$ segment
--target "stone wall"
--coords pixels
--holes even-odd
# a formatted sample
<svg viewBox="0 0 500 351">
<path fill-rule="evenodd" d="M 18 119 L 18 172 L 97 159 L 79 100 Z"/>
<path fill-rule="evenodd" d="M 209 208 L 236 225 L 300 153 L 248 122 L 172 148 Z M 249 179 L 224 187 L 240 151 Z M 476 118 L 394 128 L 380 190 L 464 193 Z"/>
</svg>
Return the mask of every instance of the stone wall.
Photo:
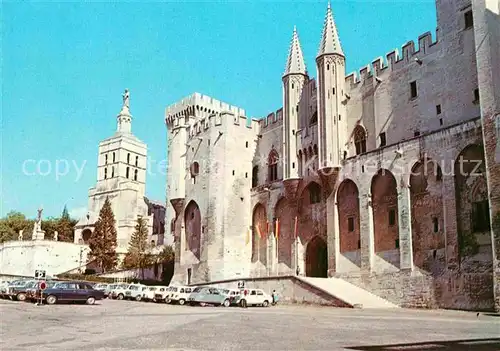
<svg viewBox="0 0 500 351">
<path fill-rule="evenodd" d="M 70 243 L 44 240 L 42 241 L 10 241 L 0 244 L 0 274 L 24 276 L 33 276 L 35 271 L 41 269 L 46 271 L 47 275 L 54 276 L 85 264 L 89 250 L 88 245 L 81 245 Z"/>
<path fill-rule="evenodd" d="M 250 289 L 262 289 L 270 295 L 274 289 L 279 297 L 279 304 L 294 304 L 298 303 L 311 304 L 315 304 L 336 307 L 345 307 L 350 308 L 353 307 L 340 300 L 322 291 L 291 276 L 284 276 L 280 277 L 276 277 L 245 279 L 245 288 Z M 238 289 L 238 284 L 239 280 L 232 280 L 218 281 L 197 285 L 200 286 L 211 286 L 230 289 Z"/>
</svg>

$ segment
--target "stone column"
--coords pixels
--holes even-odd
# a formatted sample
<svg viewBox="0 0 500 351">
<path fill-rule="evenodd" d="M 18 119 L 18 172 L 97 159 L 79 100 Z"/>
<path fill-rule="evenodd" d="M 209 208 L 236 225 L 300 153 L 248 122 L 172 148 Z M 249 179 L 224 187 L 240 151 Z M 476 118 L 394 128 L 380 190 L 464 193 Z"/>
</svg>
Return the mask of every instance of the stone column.
<svg viewBox="0 0 500 351">
<path fill-rule="evenodd" d="M 274 234 L 274 230 L 270 230 L 268 236 L 268 247 L 267 245 L 268 251 L 268 256 L 267 275 L 269 276 L 273 276 L 277 275 L 277 256 L 276 252 L 277 250 L 276 239 Z"/>
<path fill-rule="evenodd" d="M 409 187 L 405 184 L 401 184 L 398 194 L 398 211 L 399 219 L 398 223 L 399 227 L 399 238 L 400 260 L 400 270 L 413 270 L 413 257 L 412 240 L 411 217 L 411 200 Z"/>
<path fill-rule="evenodd" d="M 370 193 L 367 193 L 359 196 L 360 229 L 361 253 L 361 272 L 371 272 L 373 269 L 375 252 L 374 247 L 374 227 L 373 216 L 372 197 Z"/>
<path fill-rule="evenodd" d="M 443 192 L 442 190 L 443 197 L 444 230 L 446 253 L 446 262 L 448 269 L 454 269 L 458 267 L 458 252 L 457 219 L 456 210 L 455 187 L 454 174 L 443 174 Z"/>
<path fill-rule="evenodd" d="M 339 247 L 339 236 L 338 213 L 338 204 L 336 201 L 336 196 L 332 195 L 327 200 L 326 206 L 327 220 L 327 226 L 326 230 L 327 236 L 328 267 L 328 276 L 333 276 L 338 269 L 337 265 L 340 252 Z"/>
</svg>

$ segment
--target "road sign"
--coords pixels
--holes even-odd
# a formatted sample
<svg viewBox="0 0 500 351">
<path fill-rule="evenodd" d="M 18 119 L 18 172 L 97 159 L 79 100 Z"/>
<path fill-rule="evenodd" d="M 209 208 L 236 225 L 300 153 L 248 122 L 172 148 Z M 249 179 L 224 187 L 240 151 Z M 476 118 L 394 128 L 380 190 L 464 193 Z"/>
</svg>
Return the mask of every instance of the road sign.
<svg viewBox="0 0 500 351">
<path fill-rule="evenodd" d="M 47 287 L 47 285 L 45 281 L 41 281 L 39 284 L 40 291 L 41 290 L 45 290 Z"/>
<path fill-rule="evenodd" d="M 44 270 L 35 270 L 35 278 L 38 279 L 45 279 L 46 277 L 46 271 Z"/>
<path fill-rule="evenodd" d="M 245 281 L 239 281 L 238 284 L 238 289 L 244 289 L 245 287 Z"/>
</svg>

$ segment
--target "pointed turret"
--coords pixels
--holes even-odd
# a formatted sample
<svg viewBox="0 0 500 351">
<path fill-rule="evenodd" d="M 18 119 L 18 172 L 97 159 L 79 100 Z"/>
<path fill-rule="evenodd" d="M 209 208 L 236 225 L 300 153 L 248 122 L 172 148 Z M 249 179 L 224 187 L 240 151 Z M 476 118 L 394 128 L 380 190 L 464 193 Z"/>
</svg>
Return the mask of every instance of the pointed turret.
<svg viewBox="0 0 500 351">
<path fill-rule="evenodd" d="M 291 74 L 306 74 L 306 68 L 302 50 L 301 47 L 297 31 L 295 25 L 294 27 L 293 34 L 288 55 L 287 61 L 285 69 L 284 76 Z"/>
<path fill-rule="evenodd" d="M 339 37 L 337 29 L 334 21 L 330 3 L 329 0 L 326 14 L 323 28 L 322 37 L 320 44 L 319 50 L 317 56 L 328 54 L 336 54 L 344 56 Z"/>
</svg>

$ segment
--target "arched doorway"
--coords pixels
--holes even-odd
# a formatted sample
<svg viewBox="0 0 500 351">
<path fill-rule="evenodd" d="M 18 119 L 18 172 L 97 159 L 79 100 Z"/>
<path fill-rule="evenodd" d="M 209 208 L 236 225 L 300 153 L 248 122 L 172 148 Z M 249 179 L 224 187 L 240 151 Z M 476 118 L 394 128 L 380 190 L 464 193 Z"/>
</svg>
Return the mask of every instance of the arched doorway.
<svg viewBox="0 0 500 351">
<path fill-rule="evenodd" d="M 196 202 L 194 200 L 190 201 L 185 210 L 184 216 L 185 224 L 185 250 L 191 251 L 199 260 L 201 252 L 201 234 L 202 230 L 201 225 L 201 215 L 199 207 Z"/>
<path fill-rule="evenodd" d="M 90 238 L 92 234 L 92 232 L 91 230 L 87 228 L 82 231 L 82 237 L 83 243 L 87 245 L 89 242 Z"/>
<path fill-rule="evenodd" d="M 316 236 L 308 243 L 306 253 L 306 276 L 311 277 L 319 277 L 326 278 L 328 271 L 328 257 L 327 244 L 320 236 Z"/>
<path fill-rule="evenodd" d="M 265 207 L 260 203 L 255 206 L 253 213 L 252 224 L 252 262 L 261 262 L 265 267 L 267 264 L 267 246 L 268 228 L 267 213 Z"/>
<path fill-rule="evenodd" d="M 340 253 L 356 252 L 361 249 L 360 232 L 359 194 L 356 184 L 351 179 L 345 179 L 340 185 L 337 194 L 338 211 L 340 248 Z"/>
</svg>

